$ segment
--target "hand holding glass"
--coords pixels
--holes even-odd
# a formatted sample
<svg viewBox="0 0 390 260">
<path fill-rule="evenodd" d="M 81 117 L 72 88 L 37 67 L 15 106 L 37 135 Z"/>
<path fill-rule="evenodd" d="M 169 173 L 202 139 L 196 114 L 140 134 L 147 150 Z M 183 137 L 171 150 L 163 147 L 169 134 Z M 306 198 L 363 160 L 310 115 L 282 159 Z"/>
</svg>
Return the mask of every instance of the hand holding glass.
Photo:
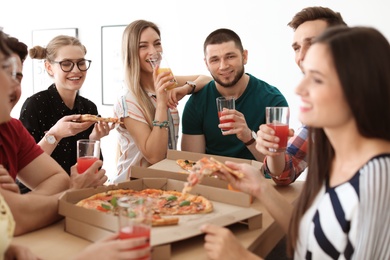
<svg viewBox="0 0 390 260">
<path fill-rule="evenodd" d="M 173 83 L 165 89 L 169 90 L 175 88 L 179 85 L 178 84 L 174 76 L 165 56 L 164 56 L 162 52 L 159 52 L 155 54 L 149 59 L 151 65 L 153 69 L 154 70 L 156 66 L 158 66 L 157 73 L 158 74 L 165 72 L 170 72 L 170 76 L 171 76 L 174 78 L 169 82 Z"/>
<path fill-rule="evenodd" d="M 271 148 L 269 148 L 269 151 L 274 152 L 283 152 L 286 150 L 289 133 L 289 108 L 287 107 L 266 107 L 266 122 L 267 126 L 271 128 L 275 131 L 275 137 L 276 135 L 279 139 L 279 146 L 277 149 Z"/>
<path fill-rule="evenodd" d="M 152 218 L 153 213 L 151 200 L 147 198 L 122 197 L 118 199 L 119 215 L 119 239 L 139 238 L 144 237 L 149 238 L 145 244 L 133 249 L 139 249 L 144 248 L 150 246 L 150 237 Z M 150 254 L 149 256 L 141 259 L 150 259 Z"/>
<path fill-rule="evenodd" d="M 219 119 L 222 115 L 222 112 L 224 108 L 227 109 L 235 109 L 235 101 L 234 97 L 219 97 L 217 98 L 216 99 L 217 108 L 218 112 L 218 115 Z M 231 119 L 225 120 L 221 120 L 220 118 L 220 124 L 231 122 L 233 122 L 235 121 Z M 222 133 L 224 131 L 226 131 L 232 129 L 232 127 L 223 127 L 225 128 L 221 128 Z"/>
<path fill-rule="evenodd" d="M 94 140 L 85 139 L 81 139 L 77 141 L 77 170 L 79 174 L 84 173 L 95 161 L 99 160 L 100 156 L 100 141 Z"/>
</svg>

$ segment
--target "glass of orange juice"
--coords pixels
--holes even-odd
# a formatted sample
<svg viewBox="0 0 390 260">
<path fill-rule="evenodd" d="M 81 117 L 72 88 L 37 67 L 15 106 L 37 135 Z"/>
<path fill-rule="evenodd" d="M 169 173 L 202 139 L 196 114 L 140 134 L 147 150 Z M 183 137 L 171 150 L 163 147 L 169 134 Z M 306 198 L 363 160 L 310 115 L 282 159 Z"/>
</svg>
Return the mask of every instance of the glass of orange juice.
<svg viewBox="0 0 390 260">
<path fill-rule="evenodd" d="M 275 136 L 279 137 L 279 146 L 277 149 L 273 148 L 268 148 L 272 152 L 283 152 L 286 150 L 289 132 L 289 107 L 266 107 L 266 122 L 267 126 L 271 127 L 275 132 Z"/>
<path fill-rule="evenodd" d="M 81 139 L 77 141 L 77 170 L 79 174 L 81 174 L 85 172 L 95 161 L 99 160 L 100 156 L 100 141 L 94 140 L 85 139 Z"/>
<path fill-rule="evenodd" d="M 158 65 L 157 74 L 159 74 L 165 72 L 169 72 L 173 79 L 169 81 L 172 83 L 172 84 L 165 89 L 169 90 L 172 89 L 178 86 L 178 84 L 176 80 L 168 63 L 167 59 L 162 52 L 159 52 L 155 54 L 149 59 L 151 65 L 154 70 Z"/>
</svg>

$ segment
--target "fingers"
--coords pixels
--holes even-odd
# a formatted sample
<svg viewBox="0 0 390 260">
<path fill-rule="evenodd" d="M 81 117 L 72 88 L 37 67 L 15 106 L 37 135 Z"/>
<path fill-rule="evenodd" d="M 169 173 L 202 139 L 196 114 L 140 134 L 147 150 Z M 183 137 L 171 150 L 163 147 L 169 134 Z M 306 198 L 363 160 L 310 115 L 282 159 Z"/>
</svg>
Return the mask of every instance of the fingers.
<svg viewBox="0 0 390 260">
<path fill-rule="evenodd" d="M 266 125 L 261 125 L 258 132 L 257 133 L 256 145 L 256 149 L 265 155 L 274 156 L 280 154 L 275 152 L 274 152 L 279 146 L 278 141 L 279 143 L 279 138 L 275 135 L 275 131 L 271 128 Z M 274 149 L 269 149 L 272 148 Z"/>
<path fill-rule="evenodd" d="M 295 133 L 293 129 L 289 129 L 289 134 L 288 135 L 289 137 L 293 137 Z"/>
<path fill-rule="evenodd" d="M 208 224 L 203 224 L 200 228 L 201 232 L 205 233 L 212 234 L 216 235 L 221 228 L 221 227 L 211 224 L 206 223 Z"/>
<path fill-rule="evenodd" d="M 15 183 L 2 183 L 1 186 L 4 190 L 6 190 L 16 193 L 20 194 L 20 190 L 17 184 Z"/>
<path fill-rule="evenodd" d="M 82 114 L 76 114 L 72 115 L 65 116 L 60 120 L 67 121 L 76 121 L 80 119 L 81 115 Z"/>
</svg>

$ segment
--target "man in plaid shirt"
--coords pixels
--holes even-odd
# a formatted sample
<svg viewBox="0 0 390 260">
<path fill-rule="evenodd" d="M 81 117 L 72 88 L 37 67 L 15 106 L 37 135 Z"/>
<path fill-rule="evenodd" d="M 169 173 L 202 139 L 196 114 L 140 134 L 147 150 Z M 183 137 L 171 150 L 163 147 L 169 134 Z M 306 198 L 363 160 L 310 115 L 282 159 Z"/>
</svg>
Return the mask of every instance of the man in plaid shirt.
<svg viewBox="0 0 390 260">
<path fill-rule="evenodd" d="M 307 166 L 306 155 L 308 139 L 308 128 L 304 125 L 298 130 L 296 135 L 293 134 L 293 130 L 290 130 L 291 136 L 294 135 L 288 142 L 288 146 L 285 153 L 270 152 L 268 148 L 277 148 L 279 140 L 274 134 L 272 129 L 263 124 L 259 128 L 256 148 L 262 153 L 266 155 L 264 162 L 265 173 L 271 176 L 277 185 L 288 185 L 297 179 Z M 292 44 L 295 54 L 295 61 L 300 68 L 306 53 L 311 44 L 313 38 L 314 38 L 331 26 L 342 25 L 346 25 L 339 13 L 324 7 L 307 7 L 298 12 L 288 24 L 294 31 L 293 44 Z"/>
</svg>

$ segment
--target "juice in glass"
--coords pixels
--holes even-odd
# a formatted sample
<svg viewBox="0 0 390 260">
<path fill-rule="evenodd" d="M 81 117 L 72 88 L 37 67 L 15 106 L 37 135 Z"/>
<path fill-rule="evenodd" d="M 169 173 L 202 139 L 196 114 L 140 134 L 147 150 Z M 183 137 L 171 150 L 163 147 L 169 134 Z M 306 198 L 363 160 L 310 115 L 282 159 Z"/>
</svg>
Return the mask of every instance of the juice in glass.
<svg viewBox="0 0 390 260">
<path fill-rule="evenodd" d="M 83 157 L 79 157 L 77 160 L 77 170 L 79 174 L 84 173 L 94 162 L 98 160 L 98 158 L 90 156 L 87 156 Z"/>
<path fill-rule="evenodd" d="M 119 234 L 119 238 L 122 239 L 137 238 L 144 237 L 148 237 L 150 241 L 150 226 L 146 225 L 138 224 L 136 224 L 132 226 L 122 227 Z M 149 241 L 144 245 L 140 246 L 135 248 L 135 249 L 148 247 L 149 245 Z"/>
<path fill-rule="evenodd" d="M 147 242 L 143 245 L 136 247 L 132 248 L 135 249 L 141 249 L 147 247 L 149 247 L 150 242 L 150 226 L 140 224 L 136 224 L 136 225 L 124 227 L 121 228 L 119 234 L 119 239 L 125 239 L 136 238 L 147 237 L 149 238 Z M 137 260 L 146 260 L 151 259 L 151 255 L 150 254 L 144 257 L 137 258 Z"/>
<path fill-rule="evenodd" d="M 219 122 L 220 120 L 220 124 L 231 122 L 233 122 L 235 121 L 231 119 L 225 120 L 221 120 L 220 118 Z M 225 127 L 220 129 L 223 131 L 226 131 L 232 129 L 232 127 Z M 218 114 L 219 119 L 222 115 L 222 111 L 219 111 Z"/>
<path fill-rule="evenodd" d="M 279 137 L 280 140 L 278 144 L 279 144 L 279 148 L 275 150 L 277 151 L 275 152 L 283 152 L 286 150 L 289 132 L 289 125 L 280 123 L 271 123 L 273 124 L 268 124 L 266 125 L 275 130 L 275 136 Z"/>
<path fill-rule="evenodd" d="M 174 77 L 171 69 L 169 68 L 160 68 L 160 66 L 157 70 L 157 74 L 159 74 L 165 72 L 169 72 L 170 74 L 170 76 Z M 169 90 L 172 89 L 178 86 L 178 84 L 175 78 L 170 81 L 172 84 L 165 89 Z"/>
</svg>

